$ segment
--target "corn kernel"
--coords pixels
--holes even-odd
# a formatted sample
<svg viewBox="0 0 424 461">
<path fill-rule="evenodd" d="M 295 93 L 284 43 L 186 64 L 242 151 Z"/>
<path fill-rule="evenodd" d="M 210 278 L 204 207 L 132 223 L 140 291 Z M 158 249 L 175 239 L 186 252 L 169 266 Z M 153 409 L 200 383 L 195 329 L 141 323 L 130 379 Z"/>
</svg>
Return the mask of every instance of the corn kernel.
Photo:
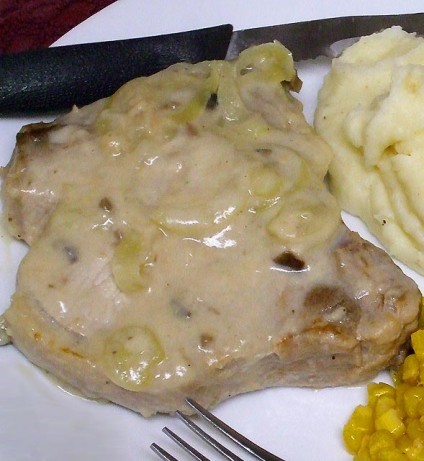
<svg viewBox="0 0 424 461">
<path fill-rule="evenodd" d="M 391 397 L 395 398 L 395 389 L 390 385 L 386 383 L 381 382 L 379 383 L 372 383 L 368 384 L 367 388 L 368 400 L 369 405 L 374 406 L 378 398 L 380 398 L 383 396 Z"/>
<path fill-rule="evenodd" d="M 403 435 L 397 439 L 396 444 L 397 448 L 399 448 L 403 453 L 407 453 L 411 449 L 413 442 L 413 440 L 406 434 Z"/>
<path fill-rule="evenodd" d="M 349 427 L 345 427 L 347 434 L 351 434 L 350 444 L 356 448 L 354 461 L 424 461 L 424 329 L 418 331 L 412 335 L 411 340 L 415 353 L 408 356 L 396 372 L 392 372 L 393 386 L 385 383 L 372 383 L 368 385 L 368 405 L 357 412 L 356 418 L 351 418 Z M 421 320 L 424 327 L 424 310 L 421 310 Z M 366 413 L 368 419 L 363 417 Z"/>
<path fill-rule="evenodd" d="M 411 449 L 407 452 L 408 460 L 415 461 L 424 461 L 424 444 L 422 441 L 418 440 L 414 440 Z"/>
<path fill-rule="evenodd" d="M 403 395 L 403 399 L 406 413 L 409 417 L 419 417 L 418 406 L 419 403 L 424 400 L 424 387 L 420 386 L 409 386 L 405 391 Z"/>
<path fill-rule="evenodd" d="M 364 435 L 372 433 L 373 427 L 373 416 L 372 409 L 367 406 L 359 405 L 354 411 L 349 420 L 344 427 L 343 432 L 343 437 L 345 445 L 350 453 L 354 454 L 358 452 L 361 446 L 361 443 Z"/>
<path fill-rule="evenodd" d="M 406 432 L 410 438 L 414 440 L 415 442 L 415 439 L 420 440 L 424 442 L 424 432 L 421 424 L 419 420 L 414 418 L 409 418 L 406 422 Z"/>
<path fill-rule="evenodd" d="M 363 449 L 365 450 L 361 450 L 354 456 L 353 461 L 372 461 L 372 459 L 368 449 Z"/>
<path fill-rule="evenodd" d="M 400 450 L 396 448 L 384 448 L 376 453 L 376 455 L 373 459 L 376 461 L 408 461 L 408 457 Z"/>
<path fill-rule="evenodd" d="M 410 354 L 412 355 L 407 356 L 403 364 L 402 369 L 402 380 L 407 383 L 413 385 L 417 384 L 420 377 L 420 368 L 418 359 L 415 354 Z"/>
<path fill-rule="evenodd" d="M 382 396 L 376 400 L 374 411 L 374 416 L 376 419 L 378 418 L 388 410 L 396 407 L 396 401 L 394 398 L 383 395 L 384 396 Z"/>
<path fill-rule="evenodd" d="M 377 430 L 382 429 L 386 430 L 392 434 L 396 438 L 397 438 L 404 434 L 406 429 L 405 426 L 396 409 L 392 407 L 390 408 L 380 416 L 376 419 L 375 426 Z"/>
<path fill-rule="evenodd" d="M 353 461 L 372 461 L 372 459 L 368 451 L 362 451 L 360 452 L 354 456 Z"/>
<path fill-rule="evenodd" d="M 417 410 L 420 417 L 423 417 L 424 415 L 424 400 L 423 400 L 419 402 L 417 406 Z"/>
<path fill-rule="evenodd" d="M 396 446 L 395 440 L 389 432 L 385 430 L 378 430 L 370 436 L 369 447 L 370 454 L 372 459 L 374 459 L 378 452 L 383 449 L 394 449 Z"/>
<path fill-rule="evenodd" d="M 410 387 L 408 384 L 401 382 L 403 383 L 398 384 L 396 388 L 396 397 L 397 407 L 402 417 L 406 417 L 406 412 L 405 408 L 404 397 L 405 391 Z"/>
</svg>

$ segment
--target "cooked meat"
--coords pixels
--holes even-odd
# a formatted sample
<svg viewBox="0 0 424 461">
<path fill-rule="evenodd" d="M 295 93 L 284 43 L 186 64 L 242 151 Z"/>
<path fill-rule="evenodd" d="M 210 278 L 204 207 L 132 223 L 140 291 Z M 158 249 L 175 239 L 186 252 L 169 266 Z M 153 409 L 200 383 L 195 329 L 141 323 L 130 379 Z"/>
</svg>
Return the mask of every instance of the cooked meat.
<svg viewBox="0 0 424 461">
<path fill-rule="evenodd" d="M 13 343 L 31 360 L 91 397 L 107 399 L 147 415 L 184 409 L 184 396 L 190 396 L 209 407 L 235 394 L 277 385 L 322 387 L 364 382 L 382 369 L 400 362 L 411 332 L 416 329 L 420 295 L 415 284 L 400 271 L 386 254 L 365 241 L 342 225 L 339 208 L 323 181 L 332 154 L 303 119 L 301 107 L 280 81 L 296 81 L 291 56 L 277 43 L 246 51 L 235 61 L 177 65 L 157 75 L 132 81 L 110 98 L 71 112 L 52 123 L 26 126 L 18 135 L 16 149 L 4 173 L 3 198 L 10 231 L 31 246 L 19 269 L 16 292 L 5 316 Z"/>
</svg>

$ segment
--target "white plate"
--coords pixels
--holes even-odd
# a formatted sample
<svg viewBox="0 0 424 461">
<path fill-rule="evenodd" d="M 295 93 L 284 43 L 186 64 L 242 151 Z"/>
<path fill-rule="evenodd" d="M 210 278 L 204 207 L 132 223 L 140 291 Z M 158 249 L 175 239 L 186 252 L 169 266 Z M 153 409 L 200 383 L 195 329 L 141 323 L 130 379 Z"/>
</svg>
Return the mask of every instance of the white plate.
<svg viewBox="0 0 424 461">
<path fill-rule="evenodd" d="M 156 460 L 148 447 L 154 440 L 166 446 L 172 446 L 160 430 L 165 424 L 175 429 L 186 432 L 174 417 L 157 417 L 147 420 L 134 413 L 110 404 L 89 401 L 60 388 L 56 383 L 29 363 L 11 346 L 0 349 L 0 461 L 116 461 Z M 420 12 L 422 7 L 421 0 L 396 0 L 336 2 L 332 0 L 285 2 L 281 0 L 250 1 L 246 0 L 121 0 L 80 25 L 61 39 L 57 44 L 66 44 L 158 34 L 226 23 L 232 23 L 236 29 L 327 17 L 358 14 Z M 214 412 L 247 435 L 289 461 L 347 461 L 352 459 L 343 448 L 341 437 L 342 426 L 355 406 L 365 399 L 365 387 L 320 390 L 290 389 L 272 389 L 237 397 L 220 405 Z M 6 309 L 13 289 L 17 266 L 25 251 L 24 246 L 10 240 L 4 231 L 0 231 L 0 311 Z M 304 103 L 307 116 L 311 121 L 317 91 L 327 68 L 325 63 L 301 64 L 299 71 L 304 84 L 300 97 Z M 37 120 L 21 119 L 1 119 L 0 124 L 0 165 L 6 164 L 12 152 L 15 134 L 22 124 Z M 368 238 L 372 238 L 358 221 L 347 216 L 348 224 Z M 407 273 L 415 278 L 423 291 L 423 279 L 405 268 Z M 388 379 L 383 373 L 378 379 Z"/>
</svg>

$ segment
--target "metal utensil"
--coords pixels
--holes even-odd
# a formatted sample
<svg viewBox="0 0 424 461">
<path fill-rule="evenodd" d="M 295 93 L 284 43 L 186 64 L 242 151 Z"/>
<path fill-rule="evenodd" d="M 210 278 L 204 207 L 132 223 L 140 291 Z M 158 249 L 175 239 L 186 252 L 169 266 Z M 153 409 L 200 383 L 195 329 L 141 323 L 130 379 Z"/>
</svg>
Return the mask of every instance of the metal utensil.
<svg viewBox="0 0 424 461">
<path fill-rule="evenodd" d="M 333 56 L 332 44 L 339 41 L 372 33 L 393 25 L 401 25 L 406 31 L 424 34 L 424 12 L 415 14 L 347 17 L 325 19 L 235 31 L 230 24 L 210 28 L 158 36 L 115 41 L 56 47 L 0 56 L 0 114 L 11 115 L 68 110 L 74 105 L 84 105 L 111 94 L 127 81 L 139 76 L 152 74 L 180 61 L 193 62 L 236 57 L 246 47 L 274 40 L 278 40 L 291 50 L 295 60 L 315 58 L 321 55 Z"/>
<path fill-rule="evenodd" d="M 186 402 L 197 414 L 201 419 L 219 431 L 257 459 L 261 461 L 283 461 L 285 460 L 271 453 L 244 436 L 211 413 L 197 402 L 187 397 Z M 176 414 L 185 424 L 190 429 L 206 443 L 230 461 L 244 461 L 241 458 L 194 422 L 182 413 L 177 410 Z M 208 461 L 210 460 L 169 428 L 165 427 L 163 432 L 194 458 L 200 461 Z M 156 443 L 152 443 L 150 447 L 163 461 L 178 461 L 176 458 Z"/>
</svg>

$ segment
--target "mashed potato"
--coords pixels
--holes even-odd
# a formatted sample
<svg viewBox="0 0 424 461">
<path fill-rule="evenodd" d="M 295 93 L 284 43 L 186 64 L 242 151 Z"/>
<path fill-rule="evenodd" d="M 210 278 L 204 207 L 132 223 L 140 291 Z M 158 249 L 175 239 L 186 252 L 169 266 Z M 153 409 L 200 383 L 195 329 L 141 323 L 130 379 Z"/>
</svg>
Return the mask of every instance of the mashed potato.
<svg viewBox="0 0 424 461">
<path fill-rule="evenodd" d="M 386 247 L 390 254 L 424 274 L 424 39 L 405 32 L 398 26 L 364 38 L 343 52 L 341 57 L 334 60 L 330 71 L 319 94 L 319 102 L 315 117 L 315 125 L 318 132 L 333 148 L 335 157 L 330 168 L 330 186 L 343 208 L 360 217 Z"/>
</svg>

